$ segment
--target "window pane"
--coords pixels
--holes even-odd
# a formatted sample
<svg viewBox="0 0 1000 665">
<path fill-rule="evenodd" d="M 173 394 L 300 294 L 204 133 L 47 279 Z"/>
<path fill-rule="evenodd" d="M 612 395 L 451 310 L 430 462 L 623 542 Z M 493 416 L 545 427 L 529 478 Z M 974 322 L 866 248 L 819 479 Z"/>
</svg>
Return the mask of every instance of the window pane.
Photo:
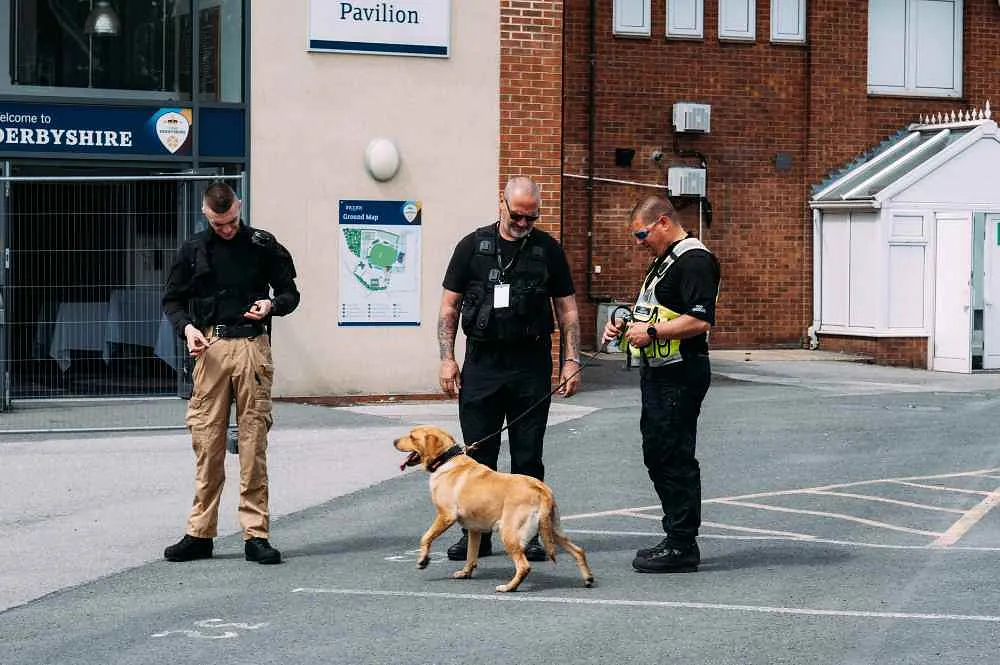
<svg viewBox="0 0 1000 665">
<path fill-rule="evenodd" d="M 921 0 L 915 4 L 916 22 L 916 87 L 921 88 L 935 88 L 952 89 L 956 87 L 954 78 L 955 70 L 955 5 L 953 1 Z"/>
<path fill-rule="evenodd" d="M 13 59 L 11 72 L 14 85 L 23 85 L 170 92 L 176 99 L 189 99 L 191 89 L 190 73 L 182 67 L 183 54 L 191 48 L 190 26 L 186 31 L 178 18 L 178 8 L 187 5 L 190 0 L 153 0 L 149 2 L 115 2 L 110 4 L 121 28 L 116 35 L 93 35 L 85 33 L 84 26 L 95 2 L 74 0 L 13 0 L 14 18 L 12 25 Z"/>
<path fill-rule="evenodd" d="M 241 102 L 243 98 L 243 29 L 242 0 L 199 0 L 199 92 L 201 101 Z"/>
<path fill-rule="evenodd" d="M 868 52 L 869 84 L 879 86 L 905 86 L 906 27 L 906 0 L 872 0 L 869 4 L 869 45 Z"/>
</svg>

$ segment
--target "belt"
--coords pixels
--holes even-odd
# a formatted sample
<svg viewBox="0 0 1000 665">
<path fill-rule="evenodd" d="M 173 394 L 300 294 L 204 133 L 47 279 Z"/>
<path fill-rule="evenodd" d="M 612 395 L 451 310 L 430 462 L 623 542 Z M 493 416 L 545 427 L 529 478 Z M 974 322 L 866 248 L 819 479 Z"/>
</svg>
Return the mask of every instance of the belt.
<svg viewBox="0 0 1000 665">
<path fill-rule="evenodd" d="M 225 325 L 221 324 L 212 326 L 210 329 L 213 335 L 218 338 L 245 338 L 254 337 L 265 334 L 266 331 L 264 325 L 260 323 L 245 323 L 247 324 Z"/>
</svg>

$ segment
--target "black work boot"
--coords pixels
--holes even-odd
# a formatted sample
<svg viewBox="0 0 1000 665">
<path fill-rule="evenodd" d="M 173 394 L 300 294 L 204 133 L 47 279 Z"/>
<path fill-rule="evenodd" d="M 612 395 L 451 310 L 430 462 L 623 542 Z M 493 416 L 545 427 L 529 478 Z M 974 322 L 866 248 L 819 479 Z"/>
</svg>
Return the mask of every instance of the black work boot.
<svg viewBox="0 0 1000 665">
<path fill-rule="evenodd" d="M 188 535 L 184 535 L 182 539 L 176 543 L 165 548 L 164 553 L 164 558 L 169 561 L 174 562 L 183 562 L 201 559 L 211 558 L 213 553 L 213 539 L 196 537 Z"/>
<path fill-rule="evenodd" d="M 447 549 L 447 556 L 450 561 L 465 561 L 467 558 L 468 534 L 467 530 L 463 529 L 461 539 Z M 481 537 L 478 557 L 490 556 L 492 553 L 492 532 L 482 532 Z"/>
<path fill-rule="evenodd" d="M 548 560 L 548 556 L 544 548 L 539 541 L 539 536 L 536 534 L 528 543 L 525 549 L 525 553 L 526 557 L 529 561 L 536 562 L 544 561 Z"/>
<path fill-rule="evenodd" d="M 700 563 L 700 552 L 696 542 L 681 544 L 664 539 L 660 544 L 647 550 L 640 550 L 631 564 L 636 571 L 648 573 L 671 573 L 696 572 Z"/>
<path fill-rule="evenodd" d="M 262 564 L 277 564 L 281 562 L 281 552 L 272 547 L 267 539 L 261 538 L 251 538 L 245 541 L 245 560 L 255 562 Z"/>
</svg>

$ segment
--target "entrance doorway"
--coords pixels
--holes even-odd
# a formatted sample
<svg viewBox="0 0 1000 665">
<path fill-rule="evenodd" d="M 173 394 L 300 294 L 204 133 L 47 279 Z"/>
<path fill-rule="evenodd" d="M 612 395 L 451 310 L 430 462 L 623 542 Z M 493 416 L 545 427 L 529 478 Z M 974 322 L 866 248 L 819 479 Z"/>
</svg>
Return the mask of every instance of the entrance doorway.
<svg viewBox="0 0 1000 665">
<path fill-rule="evenodd" d="M 201 194 L 212 180 L 225 179 L 242 195 L 244 177 L 197 174 L 126 174 L 110 169 L 88 169 L 88 174 L 3 166 L 0 212 L 0 248 L 4 248 L 0 274 L 0 385 L 6 385 L 6 400 L 77 397 L 126 397 L 186 394 L 189 381 L 186 355 L 161 311 L 160 300 L 167 271 L 182 240 L 201 228 Z"/>
</svg>

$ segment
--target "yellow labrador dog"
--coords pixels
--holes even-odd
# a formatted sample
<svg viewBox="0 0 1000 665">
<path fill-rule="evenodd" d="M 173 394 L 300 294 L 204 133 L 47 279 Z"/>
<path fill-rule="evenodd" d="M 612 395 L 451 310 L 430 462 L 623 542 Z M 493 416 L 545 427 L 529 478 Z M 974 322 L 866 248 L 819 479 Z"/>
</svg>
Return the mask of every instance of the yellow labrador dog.
<svg viewBox="0 0 1000 665">
<path fill-rule="evenodd" d="M 458 579 L 470 578 L 477 565 L 481 532 L 496 530 L 516 567 L 516 574 L 507 584 L 495 586 L 498 592 L 515 591 L 530 571 L 530 565 L 525 555 L 525 546 L 537 533 L 550 559 L 555 562 L 556 543 L 568 551 L 576 561 L 586 587 L 592 587 L 594 578 L 587 562 L 584 550 L 570 541 L 561 528 L 552 490 L 542 482 L 524 475 L 497 472 L 465 455 L 462 447 L 443 429 L 427 426 L 420 426 L 411 430 L 409 434 L 394 441 L 395 449 L 411 453 L 400 468 L 421 464 L 431 473 L 430 484 L 431 497 L 437 513 L 434 522 L 421 538 L 418 568 L 423 569 L 429 564 L 430 544 L 456 522 L 469 531 L 466 566 L 452 575 Z"/>
</svg>

